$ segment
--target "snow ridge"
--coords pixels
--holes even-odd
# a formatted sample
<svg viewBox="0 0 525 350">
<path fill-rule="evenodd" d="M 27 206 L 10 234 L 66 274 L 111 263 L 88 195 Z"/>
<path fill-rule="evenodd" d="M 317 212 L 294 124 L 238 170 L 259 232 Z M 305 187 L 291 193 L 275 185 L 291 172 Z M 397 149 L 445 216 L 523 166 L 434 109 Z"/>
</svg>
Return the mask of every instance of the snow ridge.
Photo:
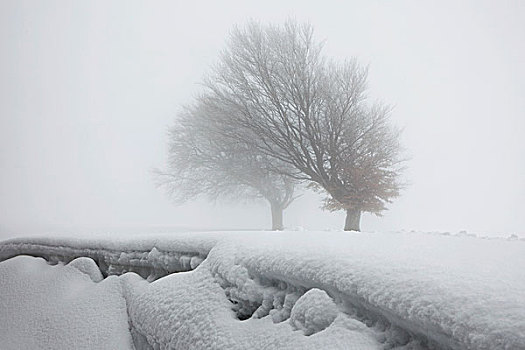
<svg viewBox="0 0 525 350">
<path fill-rule="evenodd" d="M 96 262 L 104 276 L 113 275 L 119 275 L 129 272 L 134 272 L 151 281 L 172 273 L 194 270 L 201 263 L 218 239 L 217 234 L 203 234 L 199 235 L 179 234 L 175 238 L 171 235 L 147 236 L 136 236 L 132 239 L 119 237 L 111 238 L 106 237 L 85 239 L 67 238 L 30 238 L 12 239 L 0 243 L 0 261 L 6 260 L 17 255 L 27 255 L 45 258 L 50 264 L 56 264 L 60 262 L 66 264 L 79 257 L 89 257 Z"/>
</svg>

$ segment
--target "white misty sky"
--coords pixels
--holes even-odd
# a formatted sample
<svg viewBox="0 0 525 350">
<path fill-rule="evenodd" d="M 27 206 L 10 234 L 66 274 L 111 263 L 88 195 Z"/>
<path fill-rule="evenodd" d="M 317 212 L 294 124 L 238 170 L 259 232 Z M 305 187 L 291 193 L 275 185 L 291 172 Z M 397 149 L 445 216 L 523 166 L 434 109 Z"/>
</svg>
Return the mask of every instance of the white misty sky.
<svg viewBox="0 0 525 350">
<path fill-rule="evenodd" d="M 266 204 L 210 204 L 203 200 L 176 207 L 153 184 L 151 168 L 162 167 L 166 156 L 166 131 L 183 103 L 189 102 L 199 89 L 199 81 L 219 52 L 232 26 L 253 18 L 265 22 L 281 22 L 289 16 L 314 24 L 318 39 L 326 39 L 326 53 L 340 58 L 357 56 L 361 63 L 370 65 L 370 95 L 396 106 L 391 118 L 404 129 L 403 142 L 411 158 L 406 177 L 411 184 L 382 218 L 366 215 L 362 223 L 363 230 L 423 230 L 525 233 L 525 1 L 320 1 L 221 1 L 37 1 L 9 0 L 0 2 L 0 238 L 22 234 L 69 231 L 74 232 L 170 227 L 267 228 L 271 219 Z M 313 229 L 342 228 L 343 213 L 321 212 L 316 196 L 304 195 L 285 212 L 285 225 Z"/>
</svg>

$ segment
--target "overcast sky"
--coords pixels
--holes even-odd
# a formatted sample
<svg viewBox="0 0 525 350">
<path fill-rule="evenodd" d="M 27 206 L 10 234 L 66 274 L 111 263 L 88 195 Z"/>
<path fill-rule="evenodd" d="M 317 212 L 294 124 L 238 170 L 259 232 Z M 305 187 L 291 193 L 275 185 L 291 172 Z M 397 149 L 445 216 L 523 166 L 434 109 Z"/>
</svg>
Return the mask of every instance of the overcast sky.
<svg viewBox="0 0 525 350">
<path fill-rule="evenodd" d="M 0 3 L 0 237 L 37 233 L 136 230 L 156 230 L 167 227 L 220 228 L 266 228 L 270 226 L 269 210 L 264 203 L 234 205 L 220 202 L 212 205 L 202 199 L 177 208 L 154 186 L 151 169 L 163 166 L 166 158 L 167 129 L 182 106 L 199 91 L 198 83 L 223 46 L 232 25 L 245 23 L 249 19 L 278 23 L 290 16 L 314 25 L 318 39 L 326 39 L 325 53 L 340 58 L 356 56 L 361 63 L 370 65 L 370 95 L 395 106 L 391 119 L 405 130 L 402 141 L 411 159 L 405 177 L 411 184 L 381 218 L 365 214 L 362 223 L 363 230 L 405 230 L 525 233 L 525 2 L 521 1 L 217 1 L 41 1 L 5 0 Z M 285 226 L 311 229 L 342 228 L 344 213 L 321 212 L 316 196 L 304 195 L 285 212 Z"/>
</svg>

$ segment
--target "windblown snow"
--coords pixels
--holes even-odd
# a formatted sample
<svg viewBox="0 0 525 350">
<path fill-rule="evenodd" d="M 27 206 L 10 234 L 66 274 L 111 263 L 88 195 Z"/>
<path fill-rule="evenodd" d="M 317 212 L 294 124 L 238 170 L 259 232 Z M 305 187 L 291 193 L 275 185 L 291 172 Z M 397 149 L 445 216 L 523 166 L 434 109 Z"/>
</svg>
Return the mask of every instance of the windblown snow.
<svg viewBox="0 0 525 350">
<path fill-rule="evenodd" d="M 485 239 L 463 235 L 454 236 L 416 233 L 292 232 L 227 232 L 178 234 L 149 237 L 125 237 L 92 239 L 16 239 L 0 243 L 0 332 L 1 349 L 63 349 L 78 348 L 101 349 L 456 349 L 525 349 L 525 241 L 518 239 Z"/>
</svg>

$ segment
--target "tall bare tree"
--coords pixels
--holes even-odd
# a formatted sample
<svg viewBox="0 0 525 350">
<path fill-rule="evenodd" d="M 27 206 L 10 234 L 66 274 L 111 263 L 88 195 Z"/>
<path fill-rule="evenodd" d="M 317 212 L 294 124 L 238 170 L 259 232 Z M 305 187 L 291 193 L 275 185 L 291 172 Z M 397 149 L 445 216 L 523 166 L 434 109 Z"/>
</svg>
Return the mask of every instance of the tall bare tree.
<svg viewBox="0 0 525 350">
<path fill-rule="evenodd" d="M 208 91 L 199 100 L 220 119 L 221 125 L 230 125 L 221 131 L 221 136 L 249 146 L 270 159 L 274 159 L 287 166 L 272 170 L 299 181 L 308 181 L 327 193 L 325 208 L 332 210 L 346 209 L 345 230 L 360 230 L 360 219 L 362 211 L 380 214 L 394 197 L 399 196 L 400 184 L 398 180 L 401 168 L 400 149 L 397 130 L 389 124 L 389 108 L 379 105 L 370 105 L 366 99 L 367 69 L 360 67 L 354 59 L 339 63 L 326 59 L 322 54 L 322 45 L 314 40 L 313 29 L 310 25 L 301 25 L 289 20 L 284 26 L 262 25 L 253 22 L 243 28 L 234 29 L 217 65 L 205 82 Z"/>
<path fill-rule="evenodd" d="M 216 113 L 197 101 L 193 106 L 185 108 L 169 131 L 169 141 L 168 166 L 166 171 L 157 171 L 159 184 L 164 187 L 176 202 L 183 203 L 203 194 L 213 200 L 220 198 L 240 199 L 261 198 L 267 200 L 270 205 L 272 220 L 272 230 L 283 230 L 283 212 L 295 198 L 294 189 L 297 181 L 283 174 L 283 170 L 287 165 L 258 152 L 246 143 L 241 143 L 223 136 L 228 125 L 220 123 L 221 118 L 216 118 Z M 279 173 L 275 173 L 275 169 L 281 169 Z"/>
</svg>

